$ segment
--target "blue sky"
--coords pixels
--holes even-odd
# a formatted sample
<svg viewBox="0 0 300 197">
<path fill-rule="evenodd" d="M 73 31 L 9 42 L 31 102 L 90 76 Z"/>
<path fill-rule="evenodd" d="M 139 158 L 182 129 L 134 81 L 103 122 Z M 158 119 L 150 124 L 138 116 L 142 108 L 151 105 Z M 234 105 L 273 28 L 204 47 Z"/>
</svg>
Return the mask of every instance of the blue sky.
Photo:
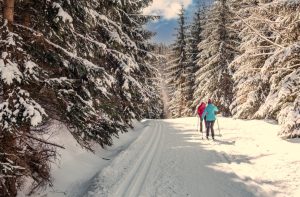
<svg viewBox="0 0 300 197">
<path fill-rule="evenodd" d="M 198 2 L 205 2 L 203 3 L 208 4 L 213 0 L 153 0 L 153 4 L 145 10 L 145 13 L 148 14 L 160 15 L 161 19 L 155 22 L 148 24 L 148 29 L 152 31 L 157 33 L 155 37 L 154 36 L 153 41 L 157 42 L 161 42 L 167 44 L 171 44 L 174 39 L 175 29 L 177 25 L 177 15 L 180 9 L 181 4 L 183 4 L 186 10 L 187 14 L 187 19 L 189 20 L 191 19 L 195 9 Z"/>
</svg>

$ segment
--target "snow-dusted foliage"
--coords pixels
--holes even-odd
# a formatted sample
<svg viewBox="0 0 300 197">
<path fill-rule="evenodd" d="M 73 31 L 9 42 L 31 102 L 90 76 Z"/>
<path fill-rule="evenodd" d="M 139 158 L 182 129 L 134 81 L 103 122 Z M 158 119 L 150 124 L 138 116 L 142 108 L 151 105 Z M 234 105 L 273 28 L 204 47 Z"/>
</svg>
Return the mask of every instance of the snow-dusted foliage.
<svg viewBox="0 0 300 197">
<path fill-rule="evenodd" d="M 190 82 L 191 72 L 189 68 L 188 62 L 187 47 L 187 28 L 185 18 L 185 11 L 183 6 L 179 14 L 178 23 L 177 33 L 175 42 L 172 47 L 172 53 L 170 56 L 170 60 L 168 63 L 168 68 L 166 69 L 167 73 L 168 83 L 171 89 L 172 89 L 170 97 L 171 98 L 170 105 L 170 110 L 173 117 L 179 117 L 183 116 L 188 115 L 189 110 L 188 109 L 189 93 L 192 87 Z"/>
<path fill-rule="evenodd" d="M 188 47 L 188 52 L 189 64 L 192 70 L 193 75 L 192 76 L 192 85 L 193 85 L 191 98 L 190 99 L 190 108 L 192 115 L 194 113 L 197 106 L 201 102 L 200 97 L 196 96 L 194 98 L 194 95 L 196 87 L 195 80 L 196 76 L 195 74 L 199 69 L 199 65 L 197 64 L 198 58 L 199 53 L 201 52 L 198 47 L 198 45 L 203 39 L 202 34 L 205 23 L 207 11 L 207 7 L 198 5 L 199 6 L 195 13 L 191 24 L 189 28 Z"/>
<path fill-rule="evenodd" d="M 8 26 L 8 22 L 5 20 L 0 29 L 0 47 L 1 51 L 0 62 L 0 114 L 0 188 L 1 196 L 15 196 L 17 193 L 17 187 L 21 186 L 18 181 L 20 177 L 25 176 L 32 177 L 35 181 L 32 187 L 43 186 L 49 181 L 49 160 L 55 156 L 54 150 L 45 143 L 41 143 L 38 137 L 38 133 L 33 132 L 30 128 L 39 125 L 47 115 L 44 109 L 32 95 L 28 87 L 33 78 L 37 78 L 36 64 L 31 61 L 31 56 L 23 49 L 24 41 L 22 37 L 17 34 L 12 32 Z"/>
<path fill-rule="evenodd" d="M 198 98 L 194 99 L 193 95 L 195 90 L 195 73 L 199 70 L 199 66 L 197 64 L 198 55 L 200 52 L 198 48 L 198 45 L 203 39 L 201 35 L 203 30 L 203 27 L 205 19 L 205 14 L 206 14 L 204 5 L 197 5 L 198 7 L 194 14 L 193 19 L 191 23 L 188 27 L 188 31 L 186 32 L 187 36 L 186 41 L 187 39 L 187 65 L 185 70 L 186 74 L 186 80 L 184 84 L 186 97 L 186 105 L 184 110 L 184 114 L 188 116 L 193 116 L 195 111 L 195 109 L 199 101 L 199 99 Z"/>
<path fill-rule="evenodd" d="M 206 100 L 210 98 L 219 108 L 224 115 L 231 115 L 229 107 L 232 101 L 232 77 L 228 67 L 229 64 L 236 55 L 236 41 L 237 37 L 236 32 L 229 28 L 233 18 L 232 14 L 229 10 L 230 5 L 227 0 L 216 0 L 207 13 L 207 19 L 204 26 L 204 29 L 201 35 L 204 39 L 204 40 L 200 42 L 198 46 L 200 52 L 198 56 L 198 61 L 199 69 L 196 74 L 196 87 L 194 97 L 201 100 Z"/>
<path fill-rule="evenodd" d="M 157 71 L 148 63 L 155 56 L 148 52 L 153 48 L 148 42 L 153 33 L 144 30 L 144 24 L 152 18 L 141 14 L 141 9 L 148 5 L 151 1 L 135 1 L 93 0 L 89 1 L 81 0 L 60 0 L 46 1 L 27 0 L 15 2 L 14 6 L 5 6 L 10 9 L 14 7 L 14 22 L 8 24 L 1 14 L 0 19 L 2 24 L 0 34 L 0 89 L 0 190 L 5 192 L 5 196 L 15 196 L 17 187 L 21 186 L 24 177 L 33 178 L 33 189 L 39 188 L 50 181 L 49 168 L 49 161 L 55 157 L 54 144 L 49 144 L 41 138 L 44 131 L 36 128 L 50 119 L 57 119 L 67 125 L 75 139 L 85 148 L 91 149 L 91 144 L 95 142 L 103 146 L 112 144 L 112 135 L 117 136 L 119 132 L 124 132 L 130 126 L 132 118 L 141 119 L 151 113 L 151 117 L 155 118 L 159 116 L 160 105 L 151 105 L 159 101 L 159 97 L 154 95 L 156 90 L 155 81 Z"/>
<path fill-rule="evenodd" d="M 169 116 L 169 108 L 168 106 L 169 100 L 166 82 L 166 76 L 165 69 L 167 65 L 168 59 L 167 60 L 167 55 L 169 51 L 169 47 L 164 44 L 160 43 L 161 44 L 154 44 L 154 51 L 153 51 L 156 55 L 156 59 L 154 59 L 152 65 L 154 65 L 158 72 L 158 74 L 153 82 L 155 88 L 152 92 L 153 98 L 157 97 L 161 98 L 157 102 L 153 102 L 150 106 L 154 107 L 160 110 L 155 110 L 149 114 L 151 119 L 152 114 L 160 114 L 161 119 L 162 118 L 168 118 Z M 153 101 L 154 101 L 158 99 L 153 99 Z M 156 111 L 156 113 L 153 112 Z"/>
<path fill-rule="evenodd" d="M 151 0 L 139 0 L 137 1 L 127 0 L 118 2 L 119 6 L 124 11 L 116 10 L 120 12 L 122 29 L 127 35 L 130 41 L 124 42 L 128 45 L 124 51 L 133 61 L 136 66 L 132 66 L 132 68 L 122 68 L 123 82 L 122 87 L 129 87 L 128 91 L 124 90 L 124 93 L 128 92 L 130 94 L 124 95 L 128 101 L 128 114 L 134 115 L 127 117 L 131 119 L 133 118 L 140 119 L 143 117 L 156 118 L 161 116 L 161 102 L 159 98 L 159 94 L 157 78 L 157 70 L 154 66 L 149 64 L 156 58 L 155 54 L 148 52 L 154 50 L 153 46 L 149 44 L 149 40 L 154 34 L 144 29 L 144 25 L 151 19 L 157 18 L 156 17 L 144 16 L 142 14 L 142 9 L 150 4 Z M 125 117 L 128 115 L 124 113 Z"/>
<path fill-rule="evenodd" d="M 231 10 L 232 12 L 236 13 L 237 21 L 231 26 L 240 30 L 239 37 L 242 39 L 239 48 L 241 54 L 231 63 L 230 67 L 233 71 L 234 88 L 233 89 L 234 96 L 233 97 L 233 101 L 230 107 L 234 117 L 246 119 L 251 119 L 265 99 L 266 92 L 268 92 L 268 86 L 264 83 L 263 83 L 260 71 L 265 61 L 270 55 L 269 51 L 274 51 L 274 46 L 269 43 L 263 37 L 256 33 L 253 33 L 253 29 L 259 29 L 269 34 L 268 38 L 271 37 L 270 29 L 267 23 L 263 23 L 256 20 L 258 16 L 254 12 L 257 5 L 250 2 L 250 3 L 238 6 Z"/>
<path fill-rule="evenodd" d="M 263 19 L 269 22 L 270 29 L 274 32 L 273 40 L 276 45 L 276 49 L 272 55 L 266 60 L 262 68 L 261 73 L 263 81 L 269 85 L 269 91 L 265 101 L 255 115 L 257 117 L 275 118 L 282 126 L 281 136 L 290 137 L 300 137 L 300 61 L 299 57 L 300 51 L 300 1 L 277 0 L 263 5 L 258 10 Z"/>
<path fill-rule="evenodd" d="M 258 4 L 256 3 L 248 4 L 247 9 L 241 9 L 238 13 L 240 19 L 237 24 L 242 26 L 240 35 L 242 39 L 241 49 L 242 54 L 233 61 L 232 67 L 235 71 L 234 76 L 235 86 L 234 90 L 235 98 L 231 106 L 233 114 L 237 117 L 242 118 L 270 118 L 278 120 L 283 127 L 281 134 L 287 137 L 295 137 L 299 136 L 300 119 L 299 100 L 300 78 L 299 61 L 299 42 L 300 44 L 299 16 L 300 2 L 296 1 L 282 0 L 275 0 L 273 1 L 262 1 Z"/>
</svg>

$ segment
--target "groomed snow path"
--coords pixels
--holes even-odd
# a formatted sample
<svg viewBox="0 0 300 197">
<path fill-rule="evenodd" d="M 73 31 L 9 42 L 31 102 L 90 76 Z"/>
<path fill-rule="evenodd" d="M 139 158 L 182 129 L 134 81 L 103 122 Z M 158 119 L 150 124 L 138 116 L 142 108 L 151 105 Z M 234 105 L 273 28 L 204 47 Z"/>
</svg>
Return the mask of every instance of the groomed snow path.
<svg viewBox="0 0 300 197">
<path fill-rule="evenodd" d="M 202 140 L 202 135 L 196 130 L 197 118 L 183 118 L 171 120 L 148 120 L 143 123 L 147 125 L 139 137 L 127 149 L 122 152 L 105 168 L 96 176 L 87 190 L 85 196 L 90 197 L 135 197 L 139 196 L 146 197 L 183 197 L 187 196 L 194 197 L 227 197 L 278 196 L 295 197 L 300 194 L 298 187 L 300 182 L 300 160 L 298 155 L 299 141 L 288 142 L 281 139 L 276 135 L 279 129 L 277 125 L 260 121 L 245 121 L 219 118 L 220 127 L 222 136 L 216 136 L 216 141 Z M 217 134 L 219 133 L 217 123 L 215 129 Z"/>
</svg>

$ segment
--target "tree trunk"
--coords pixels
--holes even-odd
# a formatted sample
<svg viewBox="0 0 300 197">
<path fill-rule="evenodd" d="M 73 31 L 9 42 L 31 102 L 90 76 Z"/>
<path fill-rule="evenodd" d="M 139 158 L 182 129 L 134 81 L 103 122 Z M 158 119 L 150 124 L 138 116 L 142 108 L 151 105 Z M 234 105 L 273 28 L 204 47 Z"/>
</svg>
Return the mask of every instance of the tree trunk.
<svg viewBox="0 0 300 197">
<path fill-rule="evenodd" d="M 13 28 L 12 25 L 14 21 L 14 8 L 15 0 L 4 0 L 4 4 L 3 17 L 5 21 L 6 19 L 8 23 L 8 27 L 11 32 Z"/>
<path fill-rule="evenodd" d="M 6 163 L 8 159 L 9 160 L 15 162 L 16 158 L 16 157 L 12 155 L 16 155 L 15 148 L 15 146 L 14 146 L 16 142 L 14 137 L 13 136 L 13 135 L 6 131 L 0 130 L 0 134 L 1 132 L 3 134 L 3 138 L 0 141 L 1 144 L 0 147 L 2 149 L 3 153 L 8 154 L 3 156 L 2 155 L 0 162 Z M 0 197 L 13 197 L 17 196 L 16 179 L 17 178 L 14 173 L 15 172 L 10 172 L 12 173 L 4 174 L 9 177 L 4 178 L 5 181 L 3 186 L 6 188 L 2 190 L 0 194 Z"/>
<path fill-rule="evenodd" d="M 30 0 L 26 0 L 24 1 L 25 3 L 24 9 L 23 20 L 23 25 L 27 27 L 30 27 L 31 22 L 30 13 Z"/>
<path fill-rule="evenodd" d="M 184 108 L 184 95 L 183 86 L 182 84 L 184 83 L 184 79 L 185 78 L 181 77 L 180 82 L 180 100 L 179 113 L 179 117 L 182 117 L 182 113 Z"/>
</svg>

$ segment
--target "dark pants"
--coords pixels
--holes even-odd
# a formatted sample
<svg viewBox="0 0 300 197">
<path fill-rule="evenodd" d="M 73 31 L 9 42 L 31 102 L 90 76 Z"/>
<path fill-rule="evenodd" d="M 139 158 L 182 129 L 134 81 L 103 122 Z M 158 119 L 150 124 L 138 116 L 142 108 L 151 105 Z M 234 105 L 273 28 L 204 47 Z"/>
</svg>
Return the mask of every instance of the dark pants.
<svg viewBox="0 0 300 197">
<path fill-rule="evenodd" d="M 206 137 L 210 136 L 209 135 L 209 131 L 211 130 L 211 135 L 213 139 L 214 137 L 214 127 L 213 129 L 215 121 L 206 121 Z"/>
<path fill-rule="evenodd" d="M 206 121 L 204 116 L 204 120 L 201 116 L 200 118 L 200 131 L 202 134 L 203 130 L 203 119 L 206 127 Z"/>
</svg>

